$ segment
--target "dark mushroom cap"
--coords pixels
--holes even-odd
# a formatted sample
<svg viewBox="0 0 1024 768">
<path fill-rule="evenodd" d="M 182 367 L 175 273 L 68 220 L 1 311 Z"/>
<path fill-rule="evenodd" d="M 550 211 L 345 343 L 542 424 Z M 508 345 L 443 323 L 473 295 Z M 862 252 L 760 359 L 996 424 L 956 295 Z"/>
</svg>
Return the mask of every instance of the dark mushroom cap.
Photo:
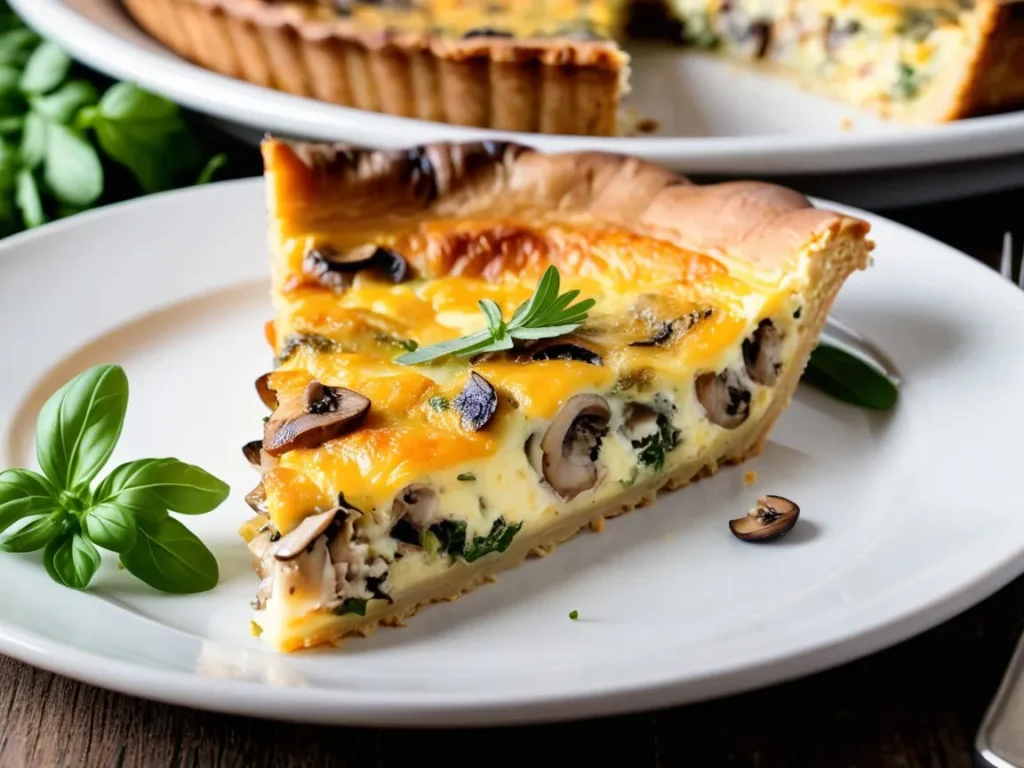
<svg viewBox="0 0 1024 768">
<path fill-rule="evenodd" d="M 242 447 L 242 451 L 245 457 L 250 464 L 258 468 L 262 468 L 262 440 L 255 440 L 247 443 Z"/>
<path fill-rule="evenodd" d="M 746 516 L 730 521 L 729 526 L 734 535 L 744 541 L 766 541 L 781 537 L 793 528 L 799 518 L 800 510 L 798 505 L 792 501 L 780 496 L 768 495 L 758 500 L 758 504 Z"/>
<path fill-rule="evenodd" d="M 733 429 L 741 425 L 749 416 L 751 392 L 740 380 L 736 372 L 729 369 L 718 374 L 710 373 L 704 374 L 698 377 L 695 384 L 697 398 L 704 408 L 709 421 L 727 429 Z"/>
<path fill-rule="evenodd" d="M 532 361 L 553 360 L 568 360 L 586 363 L 592 365 L 601 366 L 603 362 L 601 355 L 576 340 L 560 338 L 546 340 L 527 349 L 516 358 L 521 361 L 525 358 Z"/>
<path fill-rule="evenodd" d="M 744 340 L 742 350 L 747 373 L 751 380 L 765 386 L 771 386 L 775 384 L 782 366 L 781 359 L 781 335 L 771 320 L 763 319 L 750 338 Z"/>
<path fill-rule="evenodd" d="M 343 252 L 331 246 L 324 246 L 313 248 L 306 253 L 303 263 L 303 271 L 325 286 L 334 289 L 343 289 L 351 285 L 354 274 L 366 270 L 372 270 L 394 283 L 402 282 L 408 277 L 409 267 L 407 260 L 399 253 L 391 249 L 374 244 L 367 244 Z"/>
<path fill-rule="evenodd" d="M 540 445 L 542 453 L 541 464 L 544 477 L 559 496 L 566 500 L 570 500 L 579 494 L 594 487 L 598 479 L 598 454 L 603 436 L 607 431 L 611 413 L 607 401 L 601 396 L 594 394 L 582 394 L 571 397 L 556 415 L 543 436 Z"/>
<path fill-rule="evenodd" d="M 271 410 L 276 410 L 279 404 L 277 393 L 269 387 L 269 379 L 272 373 L 266 373 L 259 377 L 255 382 L 255 388 L 262 402 Z"/>
<path fill-rule="evenodd" d="M 292 398 L 281 404 L 265 425 L 263 448 L 266 453 L 276 457 L 290 450 L 314 448 L 356 427 L 367 416 L 371 401 L 362 395 L 349 389 L 326 386 L 314 380 L 307 387 L 303 395 Z"/>
<path fill-rule="evenodd" d="M 453 404 L 455 408 L 461 415 L 461 421 L 464 428 L 474 431 L 478 431 L 487 425 L 496 412 L 498 402 L 495 390 L 487 380 L 476 372 L 472 372 L 462 392 L 454 399 Z"/>
</svg>

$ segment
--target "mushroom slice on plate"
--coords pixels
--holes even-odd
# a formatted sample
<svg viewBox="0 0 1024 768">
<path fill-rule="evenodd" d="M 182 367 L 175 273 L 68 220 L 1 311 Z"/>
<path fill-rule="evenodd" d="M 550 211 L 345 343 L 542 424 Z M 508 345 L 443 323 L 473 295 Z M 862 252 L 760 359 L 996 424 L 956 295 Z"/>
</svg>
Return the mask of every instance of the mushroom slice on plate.
<svg viewBox="0 0 1024 768">
<path fill-rule="evenodd" d="M 732 520 L 729 524 L 730 529 L 736 537 L 746 541 L 765 541 L 778 538 L 791 530 L 797 522 L 800 512 L 799 506 L 791 500 L 779 496 L 769 495 L 758 500 L 758 504 L 744 517 Z"/>
<path fill-rule="evenodd" d="M 568 500 L 596 486 L 599 475 L 598 457 L 602 438 L 607 431 L 611 413 L 608 403 L 603 397 L 595 394 L 582 394 L 571 397 L 557 414 L 541 440 L 542 460 L 542 469 L 544 477 L 551 486 L 563 499 Z"/>
<path fill-rule="evenodd" d="M 263 450 L 275 458 L 290 450 L 314 448 L 355 428 L 367 416 L 371 401 L 362 395 L 349 389 L 325 386 L 314 379 L 301 396 L 294 397 L 281 404 L 265 425 Z"/>
</svg>

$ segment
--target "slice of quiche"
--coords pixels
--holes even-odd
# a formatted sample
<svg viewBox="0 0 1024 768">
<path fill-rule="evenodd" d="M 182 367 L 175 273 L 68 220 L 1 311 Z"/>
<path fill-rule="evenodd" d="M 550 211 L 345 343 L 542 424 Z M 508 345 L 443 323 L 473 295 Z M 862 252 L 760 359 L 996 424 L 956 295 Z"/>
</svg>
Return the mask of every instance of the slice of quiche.
<svg viewBox="0 0 1024 768">
<path fill-rule="evenodd" d="M 267 326 L 275 367 L 255 382 L 268 411 L 262 440 L 246 445 L 245 453 L 263 476 L 247 500 L 258 514 L 241 527 L 261 578 L 252 619 L 266 641 L 286 652 L 403 621 L 425 603 L 458 596 L 532 553 L 545 553 L 587 526 L 651 502 L 662 488 L 675 488 L 758 453 L 793 393 L 837 291 L 852 272 L 866 265 L 871 247 L 865 222 L 815 208 L 793 191 L 756 182 L 697 186 L 657 166 L 626 157 L 593 153 L 545 155 L 521 146 L 495 143 L 447 144 L 387 152 L 267 140 L 264 144 L 276 319 Z"/>
</svg>

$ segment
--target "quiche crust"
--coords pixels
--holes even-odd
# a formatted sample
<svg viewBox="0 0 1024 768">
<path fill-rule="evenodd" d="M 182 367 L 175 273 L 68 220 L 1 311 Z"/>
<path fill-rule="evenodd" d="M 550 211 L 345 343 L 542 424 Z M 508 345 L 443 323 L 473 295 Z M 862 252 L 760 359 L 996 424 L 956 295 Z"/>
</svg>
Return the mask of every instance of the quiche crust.
<svg viewBox="0 0 1024 768">
<path fill-rule="evenodd" d="M 705 278 L 692 271 L 712 262 L 719 278 L 743 280 L 722 306 L 747 294 L 761 307 L 732 331 L 723 330 L 722 349 L 696 368 L 714 370 L 748 338 L 746 328 L 768 310 L 790 338 L 770 384 L 754 393 L 749 417 L 725 428 L 711 427 L 704 449 L 617 483 L 610 474 L 593 489 L 606 489 L 605 497 L 543 502 L 545 517 L 525 528 L 502 548 L 473 560 L 454 558 L 433 569 L 421 569 L 382 599 L 362 600 L 362 613 L 347 612 L 331 591 L 323 598 L 321 566 L 293 568 L 288 578 L 308 608 L 289 607 L 290 598 L 273 585 L 273 551 L 268 534 L 267 490 L 257 520 L 242 527 L 264 581 L 254 620 L 274 648 L 292 651 L 374 631 L 378 625 L 400 625 L 425 604 L 456 598 L 531 555 L 546 554 L 584 528 L 653 502 L 660 491 L 675 489 L 760 453 L 776 420 L 789 404 L 837 292 L 851 272 L 866 267 L 871 249 L 867 222 L 816 208 L 794 191 L 763 183 L 739 181 L 700 187 L 658 166 L 624 156 L 596 153 L 543 154 L 519 145 L 499 143 L 439 144 L 402 151 L 372 151 L 341 145 L 290 143 L 271 139 L 263 142 L 277 315 L 273 344 L 280 355 L 282 334 L 308 313 L 327 324 L 331 311 L 321 309 L 322 290 L 296 282 L 295 256 L 319 247 L 327 232 L 339 248 L 397 232 L 388 242 L 401 249 L 413 273 L 426 281 L 469 279 L 500 286 L 550 261 L 608 273 L 631 267 L 653 247 L 650 269 L 685 264 L 698 283 Z M 628 232 L 627 247 L 602 250 L 597 263 L 571 251 L 571 240 L 558 241 L 547 251 L 535 241 L 514 240 L 512 249 L 487 239 L 479 224 L 500 228 L 512 221 L 571 222 L 599 245 L 605 229 Z M 362 498 L 324 467 L 334 467 L 320 450 L 280 462 L 343 490 L 350 503 Z M 502 464 L 515 471 L 508 457 L 523 453 L 520 431 L 497 432 L 494 439 L 509 445 L 477 462 L 454 464 L 451 472 Z M 392 508 L 388 496 L 374 488 L 373 516 Z M 316 498 L 278 487 L 278 501 Z M 433 237 L 434 226 L 454 221 L 460 224 Z M 415 478 L 426 475 L 435 459 L 428 455 Z M 587 390 L 584 376 L 565 391 Z M 319 513 L 300 500 L 300 516 Z M 287 534 L 299 526 L 293 519 L 277 532 Z M 328 536 L 310 540 L 307 556 Z M 313 357 L 298 366 L 318 370 Z M 383 462 L 378 448 L 364 456 Z M 515 420 L 528 405 L 513 405 Z M 399 410 L 417 413 L 413 404 L 403 404 Z M 359 290 L 380 291 L 372 281 Z M 471 229 L 469 248 L 463 229 Z M 692 390 L 693 378 L 680 383 Z M 583 376 L 585 365 L 570 374 Z M 540 387 L 557 387 L 552 379 Z"/>
</svg>

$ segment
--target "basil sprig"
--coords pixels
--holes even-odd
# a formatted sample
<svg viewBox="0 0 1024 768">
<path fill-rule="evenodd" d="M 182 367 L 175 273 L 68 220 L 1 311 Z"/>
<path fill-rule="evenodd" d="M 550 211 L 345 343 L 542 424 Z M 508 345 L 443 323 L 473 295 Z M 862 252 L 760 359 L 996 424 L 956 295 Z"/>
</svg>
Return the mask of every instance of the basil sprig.
<svg viewBox="0 0 1024 768">
<path fill-rule="evenodd" d="M 127 375 L 120 366 L 106 365 L 91 368 L 68 382 L 47 401 L 39 415 L 36 429 L 37 459 L 43 474 L 22 468 L 0 471 L 0 532 L 23 523 L 0 539 L 0 552 L 28 552 L 42 550 L 45 568 L 54 582 L 77 589 L 86 589 L 102 562 L 97 546 L 120 554 L 120 562 L 130 573 L 159 591 L 181 594 L 200 592 L 214 588 L 220 576 L 217 561 L 208 548 L 169 512 L 196 515 L 212 511 L 228 497 L 230 487 L 202 469 L 173 458 L 140 459 L 120 465 L 98 483 L 94 482 L 114 451 L 124 423 L 129 394 Z"/>
</svg>

